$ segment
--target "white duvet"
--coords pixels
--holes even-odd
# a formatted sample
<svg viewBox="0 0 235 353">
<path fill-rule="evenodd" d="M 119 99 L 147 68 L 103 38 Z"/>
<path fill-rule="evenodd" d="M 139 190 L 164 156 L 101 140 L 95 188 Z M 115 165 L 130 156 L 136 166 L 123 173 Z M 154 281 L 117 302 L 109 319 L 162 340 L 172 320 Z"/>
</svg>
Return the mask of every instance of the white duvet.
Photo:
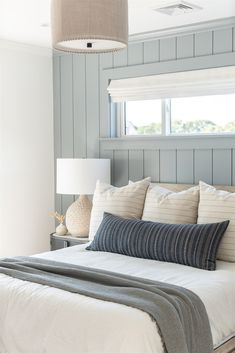
<svg viewBox="0 0 235 353">
<path fill-rule="evenodd" d="M 106 302 L 48 287 L 21 281 L 4 275 L 0 275 L 0 353 L 163 353 L 163 346 L 155 324 L 145 312 L 114 303 Z M 222 262 L 217 262 L 217 270 L 212 272 L 196 269 L 180 265 L 129 257 L 116 254 L 86 251 L 84 246 L 77 246 L 58 251 L 37 255 L 39 257 L 113 271 L 170 283 L 182 286 L 191 290 L 198 294 L 206 306 L 213 336 L 214 346 L 216 347 L 235 333 L 235 264 Z"/>
</svg>

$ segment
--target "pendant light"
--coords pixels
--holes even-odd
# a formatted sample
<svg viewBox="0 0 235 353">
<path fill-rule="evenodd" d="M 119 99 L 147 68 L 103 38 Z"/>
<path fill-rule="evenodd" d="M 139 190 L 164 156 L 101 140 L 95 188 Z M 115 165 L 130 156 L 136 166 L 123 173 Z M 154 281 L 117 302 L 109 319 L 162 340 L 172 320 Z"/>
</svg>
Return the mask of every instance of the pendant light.
<svg viewBox="0 0 235 353">
<path fill-rule="evenodd" d="M 53 47 L 58 50 L 69 52 L 82 53 L 93 53 L 117 51 L 126 47 L 128 42 L 128 0 L 52 0 L 52 33 Z"/>
</svg>

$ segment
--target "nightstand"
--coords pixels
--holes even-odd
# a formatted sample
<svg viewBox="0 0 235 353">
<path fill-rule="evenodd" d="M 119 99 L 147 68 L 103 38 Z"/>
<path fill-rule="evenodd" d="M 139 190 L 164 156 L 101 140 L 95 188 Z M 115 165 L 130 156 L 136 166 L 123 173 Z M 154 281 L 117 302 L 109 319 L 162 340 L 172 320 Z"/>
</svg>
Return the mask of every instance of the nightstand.
<svg viewBox="0 0 235 353">
<path fill-rule="evenodd" d="M 89 242 L 88 236 L 87 238 L 75 237 L 70 235 L 60 236 L 55 233 L 53 233 L 50 235 L 50 239 L 51 251 L 57 250 L 77 245 L 85 244 Z"/>
</svg>

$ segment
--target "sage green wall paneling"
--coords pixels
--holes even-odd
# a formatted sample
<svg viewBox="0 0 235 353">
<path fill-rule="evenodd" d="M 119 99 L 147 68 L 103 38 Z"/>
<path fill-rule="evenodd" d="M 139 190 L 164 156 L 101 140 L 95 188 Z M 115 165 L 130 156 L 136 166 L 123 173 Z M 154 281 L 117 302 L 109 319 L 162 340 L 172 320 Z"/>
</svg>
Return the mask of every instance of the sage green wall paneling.
<svg viewBox="0 0 235 353">
<path fill-rule="evenodd" d="M 73 90 L 73 56 L 71 55 L 61 56 L 61 150 L 63 158 L 70 158 L 74 156 L 74 137 L 73 139 L 74 131 L 74 126 L 73 115 L 74 109 L 73 105 L 74 101 Z"/>
<path fill-rule="evenodd" d="M 175 37 L 171 38 L 160 39 L 160 61 L 163 61 L 176 60 L 176 53 L 177 47 L 176 49 L 177 43 L 177 38 Z"/>
<path fill-rule="evenodd" d="M 235 185 L 235 149 L 233 149 L 231 150 L 232 154 L 232 185 Z"/>
<path fill-rule="evenodd" d="M 194 150 L 177 150 L 177 182 L 180 183 L 190 183 L 194 184 Z"/>
<path fill-rule="evenodd" d="M 143 64 L 144 62 L 144 58 L 143 47 L 144 47 L 143 43 L 137 43 L 133 44 L 130 44 L 128 47 L 128 64 L 129 66 L 134 65 Z"/>
<path fill-rule="evenodd" d="M 107 88 L 110 79 L 118 79 L 171 72 L 233 65 L 235 61 L 235 43 L 234 28 L 224 28 L 189 34 L 185 34 L 142 42 L 137 42 L 129 45 L 129 49 L 112 54 L 88 55 L 55 55 L 54 60 L 54 77 L 55 157 L 109 157 L 113 159 L 112 178 L 113 183 L 117 185 L 123 185 L 128 182 L 128 178 L 137 179 L 141 176 L 151 176 L 154 181 L 169 182 L 196 182 L 200 179 L 218 184 L 231 183 L 235 184 L 235 139 L 229 137 L 211 138 L 168 138 L 100 140 L 100 138 L 109 138 L 113 135 L 113 127 L 110 123 L 110 103 Z M 56 209 L 65 209 L 73 198 L 63 196 L 62 203 L 60 196 L 56 196 Z"/>
<path fill-rule="evenodd" d="M 108 94 L 107 89 L 108 82 L 103 74 L 103 70 L 114 67 L 113 66 L 113 54 L 111 53 L 100 54 L 99 82 L 100 82 L 99 92 L 100 106 L 100 137 L 105 137 L 110 136 L 111 127 L 110 126 L 110 111 L 109 98 Z"/>
<path fill-rule="evenodd" d="M 111 183 L 114 184 L 114 154 L 113 150 L 101 150 L 101 152 L 100 157 L 106 159 L 110 159 L 111 169 L 111 173 L 110 175 L 111 179 Z"/>
<path fill-rule="evenodd" d="M 87 116 L 86 115 L 87 122 L 87 158 L 94 158 L 99 157 L 99 148 L 100 126 L 99 115 L 100 111 L 99 107 L 100 99 L 100 90 L 99 67 L 99 56 L 95 54 L 91 55 L 86 55 L 86 108 Z"/>
<path fill-rule="evenodd" d="M 235 51 L 235 28 L 234 26 L 232 30 L 233 42 L 233 51 Z"/>
<path fill-rule="evenodd" d="M 154 182 L 159 182 L 160 178 L 160 165 L 159 167 L 160 161 L 160 151 L 158 150 L 151 150 L 145 149 L 144 152 L 144 177 L 151 177 L 151 180 Z"/>
<path fill-rule="evenodd" d="M 177 181 L 177 168 L 176 170 L 177 164 L 177 154 L 176 150 L 160 150 L 160 182 L 172 183 L 176 183 Z"/>
<path fill-rule="evenodd" d="M 118 186 L 122 186 L 127 184 L 129 180 L 129 154 L 128 150 L 115 150 L 113 153 L 113 170 L 114 176 L 113 181 L 114 185 Z"/>
<path fill-rule="evenodd" d="M 223 66 L 233 66 L 235 62 L 235 52 L 225 53 L 215 55 L 201 56 L 197 57 L 174 60 L 165 61 L 140 65 L 136 65 L 104 70 L 103 74 L 106 78 L 107 82 L 111 79 L 124 79 L 128 77 L 138 77 L 151 75 L 155 75 L 174 72 L 178 72 L 196 70 L 200 70 L 210 68 L 215 68 Z"/>
<path fill-rule="evenodd" d="M 102 74 L 102 73 L 100 69 L 100 96 L 99 94 L 100 100 L 100 137 L 103 138 L 108 137 L 106 136 L 111 136 L 110 112 L 111 108 L 109 103 L 110 99 L 107 90 L 108 82 Z"/>
<path fill-rule="evenodd" d="M 61 57 L 61 154 L 61 158 L 70 158 L 74 156 L 74 121 L 73 117 L 74 109 L 73 102 L 74 104 L 73 87 L 73 55 L 66 55 Z M 74 197 L 69 195 L 62 195 L 62 212 L 64 213 L 74 200 Z"/>
<path fill-rule="evenodd" d="M 113 63 L 114 59 L 113 58 L 113 54 L 111 53 L 102 53 L 104 54 L 100 54 L 100 68 L 105 69 L 113 68 Z"/>
<path fill-rule="evenodd" d="M 138 160 L 141 160 L 140 153 L 143 149 L 143 159 L 144 177 L 151 176 L 153 181 L 187 183 L 196 183 L 200 180 L 210 183 L 217 184 L 231 184 L 231 179 L 235 184 L 235 155 L 233 149 L 235 145 L 235 140 L 232 136 L 211 137 L 201 136 L 203 137 L 183 138 L 167 138 L 167 140 L 161 138 L 141 141 L 138 138 L 131 141 L 119 139 L 113 140 L 101 140 L 101 150 L 106 150 L 119 151 L 123 152 L 123 157 L 127 159 L 126 152 L 129 151 L 129 155 L 128 174 L 130 174 L 130 153 L 137 151 L 139 156 Z M 121 158 L 122 153 L 117 155 Z M 118 178 L 114 179 L 116 183 Z"/>
<path fill-rule="evenodd" d="M 159 48 L 160 44 L 159 40 L 155 40 L 153 41 L 148 41 L 144 43 L 144 63 L 149 63 L 158 62 L 160 59 L 160 53 Z"/>
<path fill-rule="evenodd" d="M 213 53 L 216 54 L 221 53 L 232 52 L 233 50 L 233 29 L 231 28 L 227 28 L 229 29 L 223 29 L 215 30 L 213 33 Z"/>
<path fill-rule="evenodd" d="M 185 58 L 189 58 L 194 56 L 194 35 L 186 35 L 177 38 L 177 57 L 178 59 Z"/>
<path fill-rule="evenodd" d="M 212 171 L 213 173 L 212 162 L 212 149 L 208 150 L 198 149 L 199 150 L 195 150 L 195 164 L 194 168 L 195 172 L 195 183 L 197 183 L 201 180 L 207 183 L 212 184 L 213 182 Z"/>
<path fill-rule="evenodd" d="M 213 49 L 213 32 L 211 31 L 205 31 L 207 32 L 196 33 L 195 36 L 195 56 L 199 56 L 212 55 Z"/>
<path fill-rule="evenodd" d="M 143 150 L 129 150 L 129 179 L 132 181 L 137 181 L 143 179 L 144 175 L 144 157 Z"/>
<path fill-rule="evenodd" d="M 124 49 L 114 53 L 113 56 L 113 61 L 114 67 L 120 67 L 127 66 L 128 64 L 128 53 L 127 49 Z"/>
<path fill-rule="evenodd" d="M 84 55 L 73 55 L 73 93 L 74 115 L 74 158 L 86 158 L 87 154 L 87 130 L 86 107 L 86 90 L 83 88 L 86 87 L 86 59 Z"/>
<path fill-rule="evenodd" d="M 61 157 L 61 103 L 60 105 L 61 97 L 61 90 L 60 92 L 61 87 L 60 80 L 61 80 L 60 69 L 60 57 L 54 57 L 53 60 L 53 79 L 54 101 L 54 145 L 55 165 L 55 169 L 54 169 L 56 172 L 56 159 Z M 55 184 L 55 209 L 56 211 L 61 213 L 62 211 L 62 197 L 56 193 L 56 182 Z"/>
<path fill-rule="evenodd" d="M 232 150 L 230 149 L 214 149 L 213 152 L 213 184 L 217 184 L 230 185 L 232 184 Z"/>
</svg>

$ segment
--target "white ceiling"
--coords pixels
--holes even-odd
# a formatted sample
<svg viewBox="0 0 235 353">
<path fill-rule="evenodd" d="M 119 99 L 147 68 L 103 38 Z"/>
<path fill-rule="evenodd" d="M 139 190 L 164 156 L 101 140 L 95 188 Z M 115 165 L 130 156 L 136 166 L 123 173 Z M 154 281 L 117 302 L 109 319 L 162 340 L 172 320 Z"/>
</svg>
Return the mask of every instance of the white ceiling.
<svg viewBox="0 0 235 353">
<path fill-rule="evenodd" d="M 171 28 L 176 27 L 194 24 L 200 22 L 210 21 L 235 16 L 235 0 L 186 0 L 203 8 L 202 10 L 174 17 L 153 11 L 153 8 L 158 6 L 159 2 L 167 5 L 169 0 L 129 0 L 130 35 L 152 31 L 158 31 Z M 0 0 L 0 38 L 3 39 L 46 47 L 50 47 L 50 28 L 43 25 L 50 23 L 50 0 Z"/>
<path fill-rule="evenodd" d="M 172 0 L 129 0 L 130 18 L 130 34 L 137 33 L 160 30 L 202 22 L 215 20 L 235 16 L 235 0 L 185 0 L 189 3 L 202 7 L 202 10 L 177 16 L 171 16 L 154 11 L 153 8 L 157 7 L 159 3 L 167 5 Z"/>
</svg>

